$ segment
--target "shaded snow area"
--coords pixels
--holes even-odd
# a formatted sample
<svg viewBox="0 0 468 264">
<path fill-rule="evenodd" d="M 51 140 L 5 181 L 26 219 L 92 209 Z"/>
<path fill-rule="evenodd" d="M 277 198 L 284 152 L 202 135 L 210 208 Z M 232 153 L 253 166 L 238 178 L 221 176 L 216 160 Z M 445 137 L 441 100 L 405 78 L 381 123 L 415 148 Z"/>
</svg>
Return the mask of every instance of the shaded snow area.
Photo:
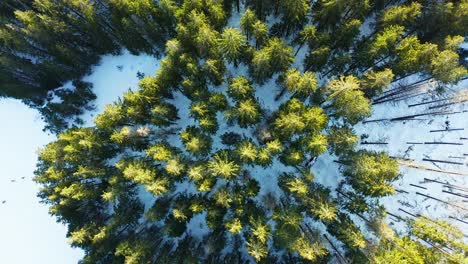
<svg viewBox="0 0 468 264">
<path fill-rule="evenodd" d="M 374 99 L 373 114 L 368 120 L 354 127 L 358 135 L 362 136 L 359 148 L 378 151 L 384 151 L 399 160 L 401 176 L 393 185 L 397 191 L 395 195 L 382 198 L 381 202 L 391 214 L 404 218 L 414 218 L 410 214 L 425 216 L 434 219 L 443 219 L 458 227 L 467 235 L 468 231 L 467 225 L 468 197 L 468 103 L 453 99 L 454 95 L 468 92 L 468 80 L 463 80 L 456 86 L 450 87 L 442 94 L 437 93 L 437 84 L 429 80 L 421 82 L 413 86 L 409 85 L 417 81 L 416 77 L 412 76 L 394 84 L 391 89 L 384 93 L 380 98 L 387 96 L 383 100 Z M 406 223 L 390 215 L 387 220 L 398 232 L 404 232 L 407 227 Z M 377 103 L 392 99 L 392 102 Z"/>
</svg>

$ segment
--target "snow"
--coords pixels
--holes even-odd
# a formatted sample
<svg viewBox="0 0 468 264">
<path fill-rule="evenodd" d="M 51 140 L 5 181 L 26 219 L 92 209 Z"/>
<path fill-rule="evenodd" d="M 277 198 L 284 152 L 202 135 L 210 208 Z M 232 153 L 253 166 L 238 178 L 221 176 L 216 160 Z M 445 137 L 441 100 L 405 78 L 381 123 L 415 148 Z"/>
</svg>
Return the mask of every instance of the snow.
<svg viewBox="0 0 468 264">
<path fill-rule="evenodd" d="M 67 242 L 66 234 L 67 230 L 66 226 L 56 222 L 56 219 L 48 214 L 48 206 L 40 203 L 40 199 L 36 195 L 40 187 L 32 180 L 37 160 L 36 150 L 55 139 L 55 136 L 49 135 L 42 131 L 44 124 L 37 110 L 30 108 L 18 100 L 0 98 L 0 122 L 2 126 L 0 133 L 0 232 L 1 236 L 0 241 L 1 263 L 17 263 L 21 264 L 48 263 L 52 264 L 75 263 L 83 256 L 83 251 L 79 249 L 73 249 Z"/>
<path fill-rule="evenodd" d="M 231 27 L 235 28 L 240 29 L 240 19 L 243 14 L 245 11 L 245 4 L 241 2 L 239 10 L 241 12 L 237 12 L 237 8 L 233 8 L 232 11 L 231 15 L 228 20 L 228 24 L 227 27 Z"/>
<path fill-rule="evenodd" d="M 256 198 L 257 201 L 262 202 L 261 199 L 267 195 L 271 194 L 279 201 L 280 197 L 284 195 L 278 184 L 278 177 L 285 173 L 293 173 L 297 171 L 291 166 L 286 166 L 282 163 L 275 157 L 272 161 L 272 165 L 266 168 L 257 165 L 252 168 L 249 170 L 251 177 L 257 180 L 260 184 L 260 190 Z"/>
<path fill-rule="evenodd" d="M 336 189 L 340 181 L 345 180 L 340 171 L 338 164 L 333 161 L 338 158 L 328 153 L 324 153 L 318 157 L 316 161 L 312 167 L 312 171 L 315 176 L 314 182 L 318 183 L 330 189 L 330 194 L 335 197 L 337 196 Z"/>
<path fill-rule="evenodd" d="M 65 86 L 62 87 L 57 89 L 53 91 L 49 91 L 47 97 L 50 98 L 46 104 L 49 103 L 54 103 L 58 104 L 63 103 L 63 99 L 56 95 L 55 91 L 57 91 L 61 89 L 67 87 Z M 66 83 L 70 85 L 71 85 L 71 82 Z"/>
<path fill-rule="evenodd" d="M 175 147 L 183 150 L 185 148 L 181 139 L 180 138 L 180 133 L 187 127 L 196 125 L 197 123 L 195 119 L 191 118 L 190 113 L 191 100 L 189 99 L 179 91 L 173 93 L 174 99 L 167 101 L 177 107 L 178 115 L 179 118 L 176 123 L 170 128 L 175 128 L 174 130 L 178 132 L 173 135 L 168 136 L 168 143 Z"/>
<path fill-rule="evenodd" d="M 102 57 L 99 65 L 93 67 L 92 72 L 89 76 L 84 77 L 83 80 L 93 84 L 93 91 L 97 97 L 95 103 L 95 110 L 86 112 L 82 117 L 85 122 L 84 126 L 93 126 L 93 120 L 97 114 L 102 113 L 106 105 L 115 102 L 126 92 L 130 89 L 134 91 L 138 89 L 139 78 L 137 76 L 138 73 L 142 73 L 146 76 L 155 74 L 159 67 L 160 60 L 147 54 L 135 55 L 130 54 L 126 49 L 118 56 L 112 55 L 106 55 Z"/>
<path fill-rule="evenodd" d="M 75 89 L 75 88 L 70 80 L 62 86 L 53 90 L 49 91 L 47 94 L 47 100 L 43 106 L 44 107 L 49 103 L 57 103 L 55 104 L 63 103 L 63 99 L 59 96 L 58 97 L 57 92 L 61 91 L 65 91 L 69 90 L 70 91 L 74 91 Z"/>
<path fill-rule="evenodd" d="M 370 35 L 374 32 L 374 27 L 376 23 L 376 14 L 374 13 L 367 17 L 366 19 L 363 24 L 362 24 L 360 29 L 360 33 L 359 37 L 366 37 Z"/>
<path fill-rule="evenodd" d="M 466 203 L 468 199 L 442 192 L 443 190 L 451 191 L 438 183 L 426 182 L 424 178 L 445 182 L 468 189 L 468 166 L 467 161 L 468 141 L 461 139 L 467 137 L 468 127 L 467 103 L 456 104 L 443 108 L 428 109 L 431 107 L 446 103 L 446 101 L 410 107 L 408 105 L 450 97 L 456 92 L 467 88 L 468 80 L 465 80 L 447 90 L 445 94 L 439 95 L 435 92 L 436 86 L 433 82 L 423 83 L 421 91 L 427 91 L 427 93 L 394 103 L 389 102 L 373 106 L 373 116 L 368 120 L 387 119 L 409 115 L 439 111 L 454 112 L 454 114 L 449 114 L 422 116 L 422 120 L 400 121 L 389 121 L 358 124 L 355 128 L 358 135 L 369 134 L 368 142 L 387 142 L 387 145 L 360 145 L 360 148 L 378 151 L 384 151 L 395 157 L 408 159 L 421 168 L 413 168 L 400 164 L 401 177 L 394 184 L 395 189 L 409 192 L 407 193 L 398 193 L 381 199 L 381 203 L 386 207 L 388 212 L 404 218 L 413 218 L 399 209 L 400 208 L 413 214 L 419 214 L 434 219 L 444 219 L 461 229 L 467 235 L 468 231 L 467 225 L 450 217 L 466 220 L 466 210 L 437 201 L 417 194 L 416 191 L 468 209 Z M 406 223 L 394 221 L 393 217 L 388 217 L 389 221 L 400 234 L 406 230 Z M 457 143 L 461 145 L 411 144 L 407 142 L 421 143 L 432 142 L 442 142 Z M 429 162 L 422 159 L 430 159 L 462 163 L 460 164 L 450 164 Z M 464 130 L 455 131 L 431 132 L 429 130 L 443 130 L 459 128 Z M 399 83 L 410 83 L 416 80 L 414 76 L 407 80 L 403 80 Z M 468 196 L 466 191 L 452 190 L 454 192 Z M 395 83 L 392 88 L 398 87 Z M 437 170 L 445 172 L 437 172 L 432 170 Z M 421 186 L 421 188 L 409 184 Z"/>
<path fill-rule="evenodd" d="M 92 67 L 91 74 L 82 78 L 82 81 L 88 82 L 92 84 L 92 89 L 97 97 L 95 101 L 91 103 L 94 109 L 86 111 L 80 116 L 84 122 L 83 127 L 93 126 L 96 115 L 103 112 L 106 105 L 116 102 L 126 92 L 130 90 L 135 91 L 139 89 L 138 84 L 140 80 L 138 76 L 144 77 L 149 75 L 153 76 L 159 68 L 160 59 L 147 54 L 133 55 L 127 50 L 122 50 L 120 55 L 106 55 L 102 56 L 99 64 Z M 74 90 L 75 88 L 70 80 L 62 86 L 47 93 L 47 103 L 62 103 L 63 101 L 56 93 L 61 90 Z"/>
<path fill-rule="evenodd" d="M 206 209 L 203 213 L 195 214 L 187 224 L 187 228 L 192 236 L 202 241 L 203 237 L 207 235 L 211 232 L 210 228 L 207 226 L 206 221 L 207 212 Z"/>
</svg>

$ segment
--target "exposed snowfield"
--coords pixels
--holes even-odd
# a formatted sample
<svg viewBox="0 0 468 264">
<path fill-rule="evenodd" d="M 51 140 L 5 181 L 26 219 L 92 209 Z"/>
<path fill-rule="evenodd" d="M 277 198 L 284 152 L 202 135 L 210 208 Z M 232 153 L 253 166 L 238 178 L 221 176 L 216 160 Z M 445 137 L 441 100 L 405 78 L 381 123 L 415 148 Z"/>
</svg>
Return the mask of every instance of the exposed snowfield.
<svg viewBox="0 0 468 264">
<path fill-rule="evenodd" d="M 134 91 L 139 88 L 138 85 L 139 80 L 138 75 L 142 76 L 154 75 L 159 68 L 160 60 L 150 55 L 145 54 L 133 55 L 127 50 L 122 50 L 121 55 L 106 55 L 102 56 L 99 64 L 92 67 L 91 74 L 81 79 L 84 81 L 89 82 L 93 85 L 92 89 L 98 98 L 91 103 L 95 108 L 94 110 L 85 112 L 81 117 L 84 121 L 84 127 L 93 126 L 93 121 L 97 114 L 102 113 L 106 105 L 115 102 L 126 92 L 130 89 Z M 63 101 L 60 97 L 56 96 L 55 92 L 61 90 L 74 90 L 71 80 L 62 86 L 48 93 L 49 103 L 60 103 Z"/>
<path fill-rule="evenodd" d="M 55 136 L 46 134 L 42 129 L 44 125 L 37 110 L 30 108 L 18 100 L 0 98 L 0 121 L 2 127 L 0 131 L 0 254 L 0 263 L 34 264 L 39 263 L 58 264 L 75 263 L 83 257 L 83 251 L 79 249 L 73 249 L 67 242 L 66 234 L 67 230 L 66 226 L 56 222 L 56 218 L 48 215 L 48 206 L 39 203 L 40 199 L 36 195 L 40 187 L 32 181 L 33 173 L 36 167 L 37 157 L 36 151 L 51 141 L 55 140 Z"/>
</svg>

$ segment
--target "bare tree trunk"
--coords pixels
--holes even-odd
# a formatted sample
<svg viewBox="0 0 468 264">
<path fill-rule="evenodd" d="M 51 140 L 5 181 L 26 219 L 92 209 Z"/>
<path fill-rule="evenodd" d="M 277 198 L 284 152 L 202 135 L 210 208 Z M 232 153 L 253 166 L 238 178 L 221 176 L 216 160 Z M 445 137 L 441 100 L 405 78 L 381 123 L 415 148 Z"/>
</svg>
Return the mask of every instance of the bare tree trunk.
<svg viewBox="0 0 468 264">
<path fill-rule="evenodd" d="M 423 158 L 423 161 L 425 161 L 439 163 L 444 163 L 449 164 L 460 165 L 464 165 L 464 163 L 449 161 L 439 160 L 435 160 L 431 159 Z"/>
<path fill-rule="evenodd" d="M 411 184 L 408 185 L 419 188 L 426 190 L 428 189 L 425 187 L 414 184 L 409 183 Z"/>
<path fill-rule="evenodd" d="M 429 131 L 430 133 L 439 132 L 446 132 L 457 131 L 461 131 L 465 129 L 463 128 L 456 128 L 454 129 L 435 130 L 431 130 Z"/>
<path fill-rule="evenodd" d="M 464 198 L 468 198 L 468 195 L 464 195 L 459 193 L 455 193 L 450 191 L 444 190 L 442 190 L 442 192 L 447 193 L 452 195 L 457 196 Z"/>
<path fill-rule="evenodd" d="M 398 210 L 403 212 L 416 218 L 418 217 L 418 216 L 408 212 L 400 208 L 398 208 Z"/>
<path fill-rule="evenodd" d="M 413 104 L 409 104 L 408 107 L 412 107 L 417 106 L 428 104 L 439 102 L 449 100 L 449 98 L 444 98 L 446 99 L 441 99 L 425 102 Z"/>
<path fill-rule="evenodd" d="M 302 47 L 303 47 L 304 43 L 303 43 L 299 44 L 299 45 L 295 53 L 294 52 L 294 56 L 297 56 L 298 53 Z"/>
<path fill-rule="evenodd" d="M 468 222 L 465 221 L 457 218 L 456 217 L 448 216 L 450 219 L 453 219 L 463 223 L 468 224 Z"/>
<path fill-rule="evenodd" d="M 460 209 L 466 211 L 468 211 L 468 209 L 462 206 L 458 205 L 445 201 L 442 200 L 431 196 L 429 195 L 424 194 L 417 192 L 415 193 L 418 195 L 423 196 L 427 198 L 428 198 L 444 203 Z"/>
<path fill-rule="evenodd" d="M 441 184 L 447 187 L 449 187 L 463 190 L 467 192 L 468 192 L 468 188 L 458 186 L 447 183 L 441 182 L 440 181 L 427 178 L 424 178 L 424 181 L 433 182 Z"/>
<path fill-rule="evenodd" d="M 468 100 L 460 100 L 462 101 L 457 101 L 444 104 L 440 105 L 434 106 L 429 107 L 429 109 L 433 109 L 440 108 L 452 105 L 463 103 L 468 101 Z"/>
<path fill-rule="evenodd" d="M 389 143 L 385 142 L 369 142 L 365 141 L 360 143 L 362 145 L 386 145 Z"/>
<path fill-rule="evenodd" d="M 323 236 L 328 242 L 332 247 L 338 255 L 339 256 L 339 260 L 340 258 L 344 263 L 348 263 L 348 262 L 344 256 L 342 256 L 342 255 L 336 247 L 332 242 L 327 236 L 326 234 L 323 234 Z"/>
<path fill-rule="evenodd" d="M 424 144 L 431 145 L 463 145 L 463 143 L 459 143 L 447 142 L 424 142 Z"/>
</svg>

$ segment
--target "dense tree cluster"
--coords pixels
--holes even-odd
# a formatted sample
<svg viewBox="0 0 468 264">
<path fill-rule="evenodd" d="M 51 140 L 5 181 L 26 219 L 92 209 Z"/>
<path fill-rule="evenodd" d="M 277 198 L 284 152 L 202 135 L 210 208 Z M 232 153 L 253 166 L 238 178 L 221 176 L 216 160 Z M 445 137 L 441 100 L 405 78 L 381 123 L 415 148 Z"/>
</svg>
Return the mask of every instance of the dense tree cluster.
<svg viewBox="0 0 468 264">
<path fill-rule="evenodd" d="M 399 4 L 395 1 L 285 1 L 219 1 L 215 0 L 159 1 L 53 1 L 37 0 L 28 5 L 28 1 L 5 1 L 6 38 L 31 46 L 29 35 L 48 38 L 33 47 L 38 48 L 52 42 L 67 55 L 33 53 L 41 69 L 63 65 L 73 57 L 83 58 L 81 52 L 95 50 L 91 59 L 104 52 L 115 51 L 115 46 L 122 45 L 134 51 L 156 52 L 159 43 L 169 36 L 160 68 L 155 77 L 145 77 L 140 82 L 141 90 L 127 92 L 120 101 L 108 106 L 95 120 L 96 127 L 70 129 L 41 151 L 35 180 L 42 185 L 39 196 L 51 206 L 50 212 L 68 226 L 70 243 L 85 250 L 84 263 L 326 263 L 331 260 L 367 263 L 464 263 L 467 249 L 458 230 L 444 222 L 433 223 L 421 217 L 410 223 L 410 233 L 402 238 L 394 234 L 383 220 L 385 212 L 378 204 L 378 198 L 394 193 L 392 182 L 400 176 L 396 162 L 385 153 L 355 150 L 358 138 L 351 127 L 371 115 L 371 97 L 381 94 L 395 80 L 416 73 L 431 76 L 443 84 L 455 83 L 466 74 L 466 69 L 459 65 L 458 45 L 466 33 L 466 9 L 468 1 L 410 1 Z M 344 178 L 340 190 L 331 190 L 315 181 L 311 166 L 318 156 L 328 151 L 337 156 Z M 228 22 L 235 9 L 240 13 L 240 28 L 233 27 Z M 362 32 L 363 23 L 370 17 L 376 17 L 370 32 Z M 263 88 L 273 95 L 271 102 L 266 102 L 258 95 Z M 56 26 L 54 33 L 41 34 L 43 27 Z M 444 23 L 433 30 L 431 16 Z M 53 38 L 69 39 L 70 46 L 63 46 Z M 369 227 L 357 223 L 356 218 L 364 219 Z M 304 62 L 296 54 L 305 51 Z M 83 15 L 89 23 L 78 23 Z"/>
</svg>

